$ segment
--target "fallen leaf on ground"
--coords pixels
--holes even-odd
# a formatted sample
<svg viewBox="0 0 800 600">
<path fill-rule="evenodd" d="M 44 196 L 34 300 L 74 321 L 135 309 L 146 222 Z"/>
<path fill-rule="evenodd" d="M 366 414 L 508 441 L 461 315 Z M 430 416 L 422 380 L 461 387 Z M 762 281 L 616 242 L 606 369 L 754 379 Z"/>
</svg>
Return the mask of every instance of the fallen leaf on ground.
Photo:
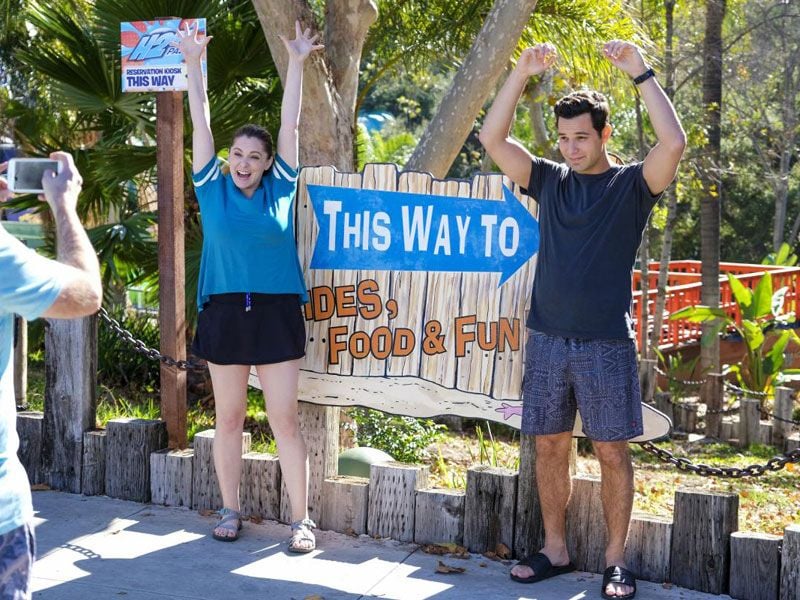
<svg viewBox="0 0 800 600">
<path fill-rule="evenodd" d="M 46 491 L 51 490 L 51 487 L 46 484 L 34 484 L 30 486 L 31 491 Z"/>
<path fill-rule="evenodd" d="M 358 537 L 358 535 L 352 528 L 348 527 L 343 533 L 349 536 L 354 537 Z"/>
<path fill-rule="evenodd" d="M 438 565 L 435 571 L 438 573 L 448 574 L 455 573 L 463 573 L 466 569 L 462 567 L 456 567 L 447 565 L 441 561 L 438 561 Z"/>
<path fill-rule="evenodd" d="M 313 594 L 315 595 L 311 595 L 304 598 L 304 600 L 324 600 L 324 597 L 320 596 L 321 595 Z"/>
<path fill-rule="evenodd" d="M 212 516 L 217 514 L 217 511 L 212 510 L 208 509 L 204 509 L 198 511 L 200 515 L 205 517 Z"/>
<path fill-rule="evenodd" d="M 498 557 L 502 559 L 506 559 L 511 558 L 512 553 L 510 549 L 506 545 L 502 543 L 498 543 L 495 549 L 495 552 Z"/>
<path fill-rule="evenodd" d="M 423 545 L 422 548 L 423 552 L 435 555 L 444 555 L 448 554 L 458 558 L 469 558 L 469 554 L 466 548 L 453 543 L 447 543 L 445 544 L 431 544 Z"/>
<path fill-rule="evenodd" d="M 257 515 L 251 515 L 249 518 L 250 523 L 259 524 L 263 522 L 263 518 Z"/>
<path fill-rule="evenodd" d="M 493 561 L 498 561 L 502 560 L 497 556 L 496 552 L 488 551 L 483 553 L 483 556 Z"/>
</svg>

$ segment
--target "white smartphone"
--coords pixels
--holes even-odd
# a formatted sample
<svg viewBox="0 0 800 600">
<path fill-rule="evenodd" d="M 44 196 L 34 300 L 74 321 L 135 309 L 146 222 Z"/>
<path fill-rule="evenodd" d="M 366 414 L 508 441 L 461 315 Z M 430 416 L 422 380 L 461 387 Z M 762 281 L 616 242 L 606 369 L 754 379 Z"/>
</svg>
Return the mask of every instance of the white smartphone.
<svg viewBox="0 0 800 600">
<path fill-rule="evenodd" d="M 45 171 L 50 170 L 57 173 L 61 170 L 61 163 L 56 160 L 40 158 L 13 158 L 9 161 L 8 170 L 8 185 L 11 192 L 18 193 L 35 193 L 39 194 L 43 193 L 42 185 L 42 181 Z"/>
</svg>

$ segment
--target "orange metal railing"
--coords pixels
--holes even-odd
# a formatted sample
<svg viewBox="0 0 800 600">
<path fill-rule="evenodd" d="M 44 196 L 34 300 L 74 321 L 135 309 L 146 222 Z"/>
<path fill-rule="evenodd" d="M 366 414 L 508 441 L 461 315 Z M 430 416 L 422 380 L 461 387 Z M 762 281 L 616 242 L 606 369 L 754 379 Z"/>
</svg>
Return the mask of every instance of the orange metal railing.
<svg viewBox="0 0 800 600">
<path fill-rule="evenodd" d="M 701 298 L 700 261 L 684 260 L 670 262 L 664 314 L 659 339 L 659 348 L 667 348 L 697 341 L 701 335 L 701 325 L 684 321 L 669 321 L 669 315 L 683 307 L 702 304 Z M 765 271 L 771 273 L 773 290 L 788 287 L 783 312 L 795 312 L 797 307 L 797 286 L 800 275 L 800 267 L 789 267 L 768 265 L 737 263 L 720 263 L 720 306 L 739 323 L 741 318 L 726 275 L 731 272 L 747 287 L 753 290 Z M 641 348 L 643 335 L 649 334 L 653 326 L 653 313 L 656 299 L 659 263 L 651 262 L 648 266 L 647 327 L 641 327 L 643 302 L 640 287 L 641 271 L 633 271 L 633 301 L 632 312 L 635 322 L 638 344 Z"/>
</svg>

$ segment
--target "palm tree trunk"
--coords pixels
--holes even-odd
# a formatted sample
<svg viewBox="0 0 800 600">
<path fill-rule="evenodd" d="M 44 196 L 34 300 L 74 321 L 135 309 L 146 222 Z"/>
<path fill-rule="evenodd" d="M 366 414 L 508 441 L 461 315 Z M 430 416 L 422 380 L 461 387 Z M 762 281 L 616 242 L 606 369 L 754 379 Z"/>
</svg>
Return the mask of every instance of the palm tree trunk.
<svg viewBox="0 0 800 600">
<path fill-rule="evenodd" d="M 652 359 L 660 343 L 661 331 L 663 324 L 663 313 L 665 308 L 669 266 L 677 212 L 677 195 L 674 188 L 670 186 L 665 193 L 668 199 L 667 215 L 663 235 L 656 297 L 653 316 L 653 326 L 650 332 L 650 342 L 647 357 Z M 675 67 L 673 58 L 674 16 L 675 0 L 665 0 L 664 4 L 665 16 L 665 84 L 664 89 L 671 102 L 674 100 L 674 89 Z"/>
<path fill-rule="evenodd" d="M 706 195 L 701 201 L 701 243 L 702 287 L 701 298 L 704 305 L 718 308 L 720 296 L 719 276 L 720 248 L 720 199 L 723 192 L 720 167 L 721 149 L 722 55 L 722 24 L 725 14 L 726 0 L 708 0 L 706 6 L 706 24 L 704 46 L 703 102 L 708 141 L 705 148 L 704 165 L 702 176 Z M 718 373 L 720 369 L 719 348 L 719 337 L 712 333 L 713 325 L 703 325 L 703 335 L 714 335 L 711 343 L 701 344 L 700 366 L 703 373 Z M 716 399 L 711 397 L 713 386 L 706 384 L 701 390 L 702 400 L 711 406 L 716 405 Z M 714 436 L 718 432 L 706 431 Z"/>
<path fill-rule="evenodd" d="M 428 172 L 440 178 L 445 176 L 472 128 L 475 119 L 508 61 L 536 5 L 536 0 L 496 0 L 462 65 L 444 96 L 436 113 L 426 128 L 414 152 L 406 165 L 406 170 Z"/>
</svg>

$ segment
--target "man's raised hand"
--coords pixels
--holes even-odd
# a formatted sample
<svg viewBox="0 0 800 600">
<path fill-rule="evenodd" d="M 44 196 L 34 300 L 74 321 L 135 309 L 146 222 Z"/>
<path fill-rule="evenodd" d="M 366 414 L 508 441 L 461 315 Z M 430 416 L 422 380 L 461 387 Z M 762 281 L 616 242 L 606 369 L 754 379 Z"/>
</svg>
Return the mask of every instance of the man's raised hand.
<svg viewBox="0 0 800 600">
<path fill-rule="evenodd" d="M 623 71 L 631 77 L 636 77 L 644 73 L 647 67 L 640 49 L 633 43 L 617 40 L 612 40 L 604 44 L 603 49 L 603 55 L 608 60 L 616 67 Z"/>
<path fill-rule="evenodd" d="M 554 45 L 549 43 L 541 43 L 526 49 L 521 53 L 516 65 L 516 70 L 528 77 L 539 75 L 551 67 L 556 61 L 558 56 L 557 51 Z"/>
</svg>

